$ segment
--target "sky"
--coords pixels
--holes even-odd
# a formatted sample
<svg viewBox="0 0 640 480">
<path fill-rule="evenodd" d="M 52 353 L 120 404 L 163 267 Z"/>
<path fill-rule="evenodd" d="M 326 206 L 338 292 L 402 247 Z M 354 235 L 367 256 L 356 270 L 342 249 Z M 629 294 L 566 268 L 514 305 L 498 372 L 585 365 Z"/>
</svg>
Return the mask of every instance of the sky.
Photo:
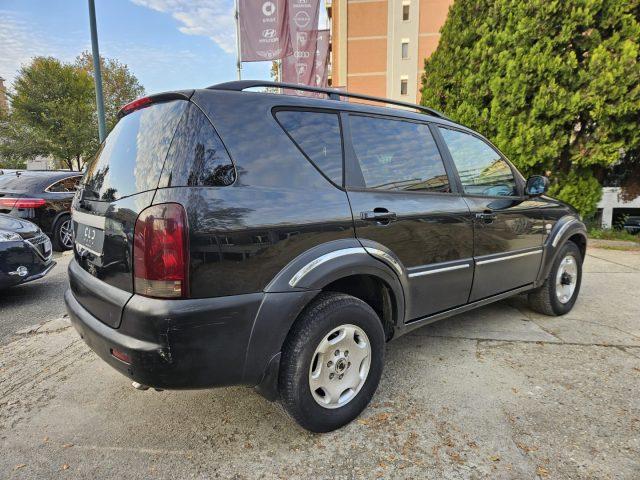
<svg viewBox="0 0 640 480">
<path fill-rule="evenodd" d="M 235 26 L 233 15 L 233 0 L 95 0 L 100 53 L 104 57 L 115 58 L 129 67 L 149 93 L 178 89 L 198 88 L 236 79 Z M 53 56 L 65 61 L 71 61 L 84 50 L 91 50 L 87 0 L 0 0 L 0 74 L 9 86 L 22 66 L 35 56 Z M 243 67 L 243 79 L 269 79 L 270 62 L 245 63 Z M 321 13 L 321 22 L 326 22 L 326 16 Z"/>
</svg>

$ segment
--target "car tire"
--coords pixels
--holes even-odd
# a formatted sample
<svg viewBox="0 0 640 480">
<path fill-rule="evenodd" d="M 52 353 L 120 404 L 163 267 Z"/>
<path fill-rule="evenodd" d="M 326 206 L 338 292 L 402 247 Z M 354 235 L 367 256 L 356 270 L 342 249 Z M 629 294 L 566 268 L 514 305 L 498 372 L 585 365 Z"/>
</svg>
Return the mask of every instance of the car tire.
<svg viewBox="0 0 640 480">
<path fill-rule="evenodd" d="M 59 218 L 55 222 L 52 234 L 52 246 L 55 251 L 62 252 L 73 248 L 73 241 L 71 221 L 71 215 L 64 215 Z"/>
<path fill-rule="evenodd" d="M 304 428 L 313 432 L 328 432 L 341 427 L 352 421 L 366 408 L 377 388 L 383 370 L 385 350 L 385 336 L 381 321 L 373 309 L 360 299 L 341 293 L 323 292 L 307 306 L 290 331 L 283 347 L 278 382 L 280 400 L 286 412 Z"/>
<path fill-rule="evenodd" d="M 582 275 L 582 255 L 578 247 L 575 243 L 568 241 L 561 248 L 543 285 L 527 295 L 530 308 L 537 312 L 551 316 L 559 316 L 568 313 L 574 306 L 580 290 Z"/>
</svg>

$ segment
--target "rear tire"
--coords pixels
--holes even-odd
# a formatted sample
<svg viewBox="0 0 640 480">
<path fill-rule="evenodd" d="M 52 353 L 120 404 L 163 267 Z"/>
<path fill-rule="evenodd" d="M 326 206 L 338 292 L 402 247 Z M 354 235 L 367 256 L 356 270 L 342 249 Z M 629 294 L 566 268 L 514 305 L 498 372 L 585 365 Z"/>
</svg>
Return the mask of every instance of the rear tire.
<svg viewBox="0 0 640 480">
<path fill-rule="evenodd" d="M 578 247 L 575 243 L 568 241 L 561 248 L 543 285 L 528 295 L 528 302 L 531 309 L 540 313 L 551 316 L 557 316 L 566 314 L 573 308 L 580 290 L 582 274 L 582 255 Z"/>
<path fill-rule="evenodd" d="M 73 248 L 73 239 L 71 221 L 71 215 L 63 215 L 55 222 L 52 234 L 52 246 L 55 251 L 62 252 Z"/>
<path fill-rule="evenodd" d="M 381 321 L 373 309 L 361 300 L 345 294 L 328 292 L 321 294 L 307 306 L 292 328 L 283 347 L 278 383 L 281 402 L 285 410 L 304 428 L 313 432 L 328 432 L 341 427 L 355 419 L 369 403 L 378 386 L 384 365 L 385 337 Z"/>
</svg>

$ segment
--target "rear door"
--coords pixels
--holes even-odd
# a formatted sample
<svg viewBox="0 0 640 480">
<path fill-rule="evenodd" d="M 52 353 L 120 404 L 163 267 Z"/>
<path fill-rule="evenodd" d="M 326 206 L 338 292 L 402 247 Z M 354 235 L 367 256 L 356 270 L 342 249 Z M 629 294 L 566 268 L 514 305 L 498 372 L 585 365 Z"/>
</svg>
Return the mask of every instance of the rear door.
<svg viewBox="0 0 640 480">
<path fill-rule="evenodd" d="M 406 309 L 408 321 L 422 317 L 466 303 L 471 286 L 473 274 L 472 262 L 473 232 L 467 205 L 456 191 L 428 124 L 395 118 L 344 113 L 347 154 L 347 188 L 355 222 L 356 234 L 359 239 L 376 242 L 394 253 L 407 269 L 409 286 Z"/>
<path fill-rule="evenodd" d="M 189 102 L 185 100 L 175 100 L 155 103 L 128 114 L 119 121 L 103 143 L 95 158 L 89 163 L 80 188 L 73 202 L 72 215 L 75 238 L 75 257 L 80 267 L 103 282 L 100 289 L 88 292 L 86 286 L 71 280 L 71 287 L 79 302 L 92 313 L 106 323 L 114 327 L 119 325 L 121 312 L 133 291 L 132 262 L 132 248 L 135 223 L 140 212 L 151 204 L 160 179 L 163 165 L 177 126 L 181 119 Z"/>
<path fill-rule="evenodd" d="M 541 263 L 544 222 L 541 213 L 541 204 L 537 199 L 524 196 L 522 181 L 508 162 L 489 144 L 480 138 L 467 132 L 451 128 L 438 127 L 458 174 L 465 199 L 468 204 L 474 221 L 474 246 L 475 273 L 472 290 L 469 301 L 474 301 L 529 284 L 535 280 Z"/>
</svg>

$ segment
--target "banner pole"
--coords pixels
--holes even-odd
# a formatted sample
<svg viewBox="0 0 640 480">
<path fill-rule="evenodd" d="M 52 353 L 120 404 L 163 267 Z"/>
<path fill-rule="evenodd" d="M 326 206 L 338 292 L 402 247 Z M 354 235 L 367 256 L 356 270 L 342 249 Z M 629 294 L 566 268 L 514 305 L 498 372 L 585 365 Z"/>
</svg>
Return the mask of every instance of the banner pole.
<svg viewBox="0 0 640 480">
<path fill-rule="evenodd" d="M 242 76 L 241 45 L 240 19 L 239 12 L 239 0 L 235 0 L 235 14 L 236 36 L 237 65 L 237 74 L 238 80 L 242 80 Z"/>
</svg>

